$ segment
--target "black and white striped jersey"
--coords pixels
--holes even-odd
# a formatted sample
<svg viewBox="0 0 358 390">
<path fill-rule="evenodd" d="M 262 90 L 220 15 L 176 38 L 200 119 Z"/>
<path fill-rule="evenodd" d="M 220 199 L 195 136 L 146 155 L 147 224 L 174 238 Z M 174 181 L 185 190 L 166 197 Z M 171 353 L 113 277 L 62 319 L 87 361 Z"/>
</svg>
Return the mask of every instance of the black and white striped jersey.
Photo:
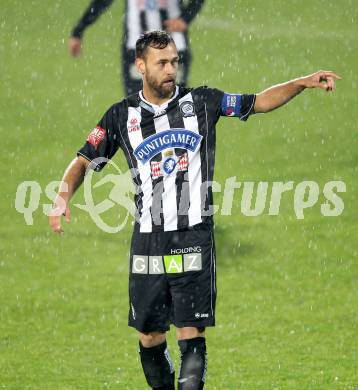
<svg viewBox="0 0 358 390">
<path fill-rule="evenodd" d="M 166 28 L 164 21 L 181 17 L 189 24 L 201 7 L 203 2 L 203 1 L 198 0 L 187 2 L 190 4 L 183 8 L 182 1 L 174 0 L 126 0 L 126 17 L 125 46 L 129 49 L 134 49 L 135 47 L 136 41 L 140 35 L 146 31 L 157 30 L 165 30 Z M 179 52 L 187 49 L 187 33 L 173 32 L 171 35 Z"/>
<path fill-rule="evenodd" d="M 124 44 L 127 49 L 135 49 L 136 41 L 141 34 L 147 31 L 154 30 L 165 30 L 166 28 L 164 21 L 181 17 L 188 25 L 193 20 L 203 5 L 204 0 L 190 0 L 186 1 L 180 0 L 126 0 L 125 5 Z M 72 31 L 72 35 L 81 38 L 85 29 L 91 24 L 95 22 L 100 15 L 113 3 L 113 0 L 92 0 L 85 12 Z M 187 49 L 187 37 L 186 33 L 175 32 L 171 34 L 179 52 Z"/>
<path fill-rule="evenodd" d="M 111 106 L 96 127 L 89 135 L 85 144 L 77 153 L 95 163 L 95 170 L 100 171 L 106 162 L 96 162 L 96 159 L 103 158 L 109 159 L 121 148 L 132 171 L 133 180 L 136 187 L 135 203 L 137 210 L 136 222 L 141 232 L 175 231 L 201 223 L 212 223 L 212 208 L 213 202 L 211 184 L 213 179 L 215 159 L 215 126 L 220 116 L 236 116 L 245 121 L 252 111 L 256 95 L 228 94 L 219 90 L 203 86 L 193 89 L 177 87 L 174 96 L 162 106 L 155 105 L 145 100 L 141 91 Z"/>
</svg>

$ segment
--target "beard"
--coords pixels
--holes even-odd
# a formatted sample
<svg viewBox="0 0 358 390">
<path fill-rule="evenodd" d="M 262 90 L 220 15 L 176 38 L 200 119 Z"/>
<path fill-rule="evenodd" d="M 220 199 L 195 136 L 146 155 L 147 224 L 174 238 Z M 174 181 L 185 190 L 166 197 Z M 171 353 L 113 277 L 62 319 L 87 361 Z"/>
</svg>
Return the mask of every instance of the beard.
<svg viewBox="0 0 358 390">
<path fill-rule="evenodd" d="M 176 85 L 175 84 L 175 78 L 173 77 L 169 77 L 160 82 L 155 79 L 151 74 L 146 74 L 145 76 L 146 82 L 148 85 L 155 93 L 159 98 L 171 98 L 175 90 Z"/>
</svg>

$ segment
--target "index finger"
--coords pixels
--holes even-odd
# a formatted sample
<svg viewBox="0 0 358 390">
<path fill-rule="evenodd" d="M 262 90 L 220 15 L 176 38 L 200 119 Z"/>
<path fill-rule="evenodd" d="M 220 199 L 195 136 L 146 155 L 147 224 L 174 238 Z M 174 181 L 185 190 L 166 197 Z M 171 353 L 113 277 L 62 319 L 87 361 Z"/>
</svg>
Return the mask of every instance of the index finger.
<svg viewBox="0 0 358 390">
<path fill-rule="evenodd" d="M 320 74 L 325 77 L 329 76 L 335 78 L 336 80 L 340 80 L 343 78 L 334 72 L 332 71 L 321 71 Z"/>
</svg>

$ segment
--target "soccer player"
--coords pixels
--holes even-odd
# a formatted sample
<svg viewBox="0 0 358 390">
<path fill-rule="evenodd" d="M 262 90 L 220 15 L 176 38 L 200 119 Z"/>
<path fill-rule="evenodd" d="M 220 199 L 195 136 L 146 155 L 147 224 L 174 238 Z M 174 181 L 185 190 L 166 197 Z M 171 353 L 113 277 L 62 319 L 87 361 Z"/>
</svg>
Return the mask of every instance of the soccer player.
<svg viewBox="0 0 358 390">
<path fill-rule="evenodd" d="M 179 57 L 178 74 L 177 81 L 179 85 L 185 86 L 187 82 L 192 57 L 189 44 L 188 35 L 188 27 L 202 7 L 204 0 L 187 0 L 185 6 L 183 0 L 126 0 L 125 9 L 125 13 L 124 30 L 122 42 L 122 74 L 125 86 L 125 91 L 127 96 L 142 89 L 142 81 L 135 68 L 135 45 L 136 41 L 141 34 L 148 30 L 155 30 L 160 29 L 170 32 L 177 47 Z M 90 4 L 79 21 L 72 31 L 71 36 L 68 43 L 70 54 L 76 57 L 80 55 L 82 47 L 82 37 L 86 28 L 97 20 L 97 19 L 113 2 L 113 0 L 92 0 Z"/>
<path fill-rule="evenodd" d="M 179 347 L 181 352 L 181 362 L 178 383 L 178 390 L 203 390 L 207 366 L 205 327 L 215 326 L 216 275 L 212 209 L 213 202 L 210 184 L 213 178 L 215 154 L 215 125 L 221 116 L 233 116 L 245 122 L 252 114 L 269 112 L 283 105 L 307 88 L 321 88 L 327 91 L 335 90 L 335 80 L 341 77 L 330 71 L 321 71 L 267 89 L 257 94 L 229 94 L 219 90 L 203 86 L 192 89 L 177 86 L 175 82 L 179 58 L 176 46 L 171 36 L 164 31 L 152 31 L 141 36 L 136 43 L 136 66 L 143 79 L 143 89 L 110 107 L 89 135 L 86 142 L 66 169 L 49 223 L 54 232 L 62 233 L 61 214 L 70 219 L 69 201 L 83 180 L 87 169 L 101 170 L 108 160 L 121 148 L 133 173 L 133 179 L 136 189 L 135 201 L 137 212 L 130 253 L 129 293 L 130 297 L 129 324 L 139 331 L 140 358 L 147 382 L 152 389 L 175 390 L 173 365 L 166 345 L 166 334 L 171 323 L 176 327 Z"/>
</svg>

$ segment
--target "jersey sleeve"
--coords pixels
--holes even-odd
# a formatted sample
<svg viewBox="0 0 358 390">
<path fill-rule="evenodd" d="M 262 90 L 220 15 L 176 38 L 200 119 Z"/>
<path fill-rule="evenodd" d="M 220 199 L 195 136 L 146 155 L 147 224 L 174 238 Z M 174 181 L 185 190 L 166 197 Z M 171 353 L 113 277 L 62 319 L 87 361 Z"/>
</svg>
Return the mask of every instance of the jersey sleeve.
<svg viewBox="0 0 358 390">
<path fill-rule="evenodd" d="M 196 16 L 202 7 L 204 2 L 204 0 L 191 0 L 187 2 L 186 6 L 183 5 L 183 2 L 180 2 L 181 8 L 181 16 L 187 24 L 190 24 Z"/>
<path fill-rule="evenodd" d="M 82 16 L 73 29 L 71 33 L 72 37 L 82 38 L 85 29 L 90 25 L 95 22 L 102 13 L 112 4 L 113 0 L 92 0 Z"/>
<path fill-rule="evenodd" d="M 221 116 L 226 116 L 237 117 L 241 120 L 246 121 L 249 117 L 253 110 L 256 98 L 256 94 L 235 94 L 223 93 L 221 104 Z"/>
<path fill-rule="evenodd" d="M 91 162 L 95 171 L 101 171 L 109 159 L 111 159 L 120 146 L 118 108 L 114 104 L 104 115 L 97 125 L 89 134 L 84 145 L 78 150 L 77 155 L 85 158 Z"/>
<path fill-rule="evenodd" d="M 205 111 L 208 119 L 214 124 L 218 121 L 221 115 L 221 104 L 224 92 L 218 89 L 205 86 L 203 86 L 198 88 L 193 91 L 195 98 L 198 103 L 205 103 Z"/>
</svg>

